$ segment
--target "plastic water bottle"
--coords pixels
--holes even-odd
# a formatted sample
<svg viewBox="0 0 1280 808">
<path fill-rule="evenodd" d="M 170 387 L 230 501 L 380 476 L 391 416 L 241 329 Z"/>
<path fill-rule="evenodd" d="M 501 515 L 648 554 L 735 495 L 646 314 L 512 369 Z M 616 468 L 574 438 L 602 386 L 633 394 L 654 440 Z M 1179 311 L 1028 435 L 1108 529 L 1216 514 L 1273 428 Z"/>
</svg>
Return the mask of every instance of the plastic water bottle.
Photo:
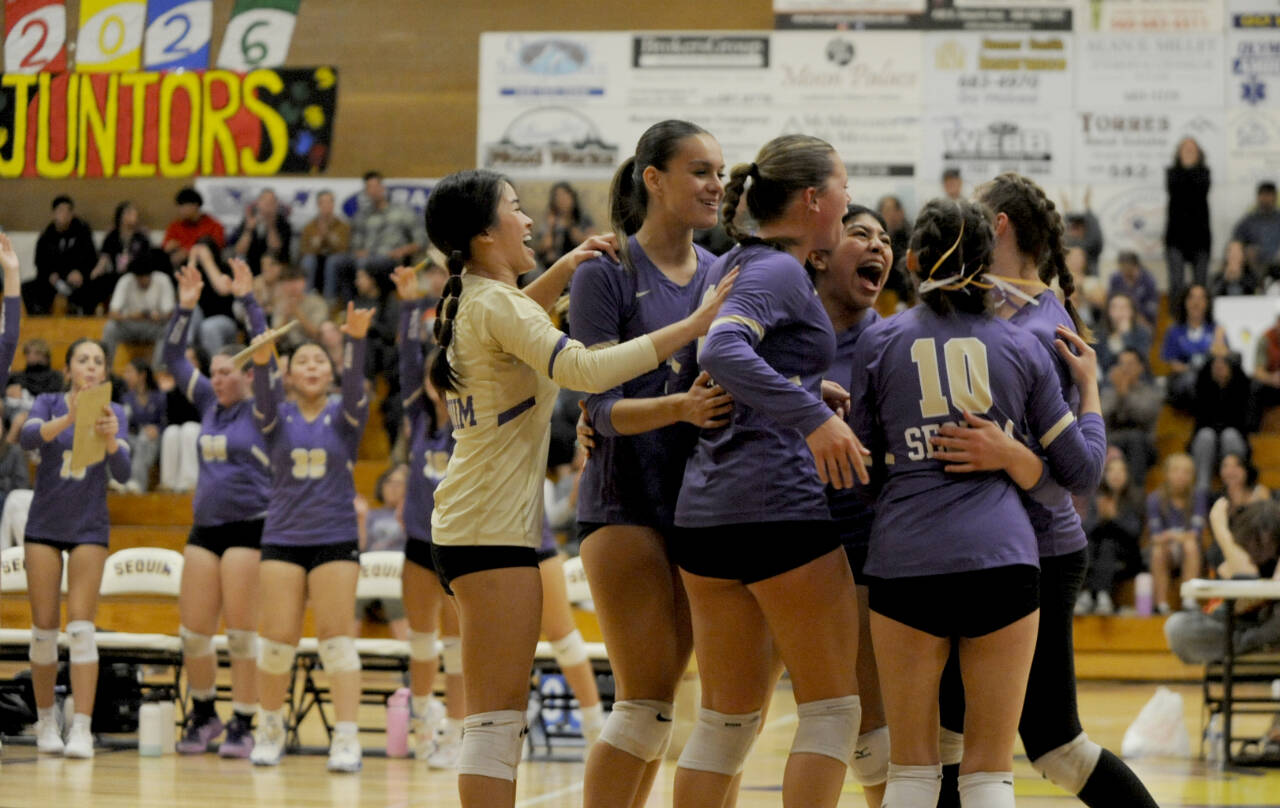
<svg viewBox="0 0 1280 808">
<path fill-rule="evenodd" d="M 1137 575 L 1135 579 L 1135 609 L 1139 616 L 1150 617 L 1153 612 L 1153 579 L 1150 573 L 1144 572 Z"/>
<path fill-rule="evenodd" d="M 407 688 L 400 688 L 391 695 L 387 702 L 386 733 L 386 753 L 388 757 L 400 758 L 408 756 L 408 743 L 410 715 L 411 691 Z"/>
<path fill-rule="evenodd" d="M 139 709 L 138 752 L 139 756 L 152 757 L 164 755 L 165 739 L 164 710 L 159 702 L 144 702 Z M 172 743 L 172 736 L 168 740 Z"/>
<path fill-rule="evenodd" d="M 1214 770 L 1221 771 L 1225 766 L 1225 740 L 1223 730 L 1223 722 L 1221 713 L 1215 713 L 1211 718 L 1206 733 L 1206 741 L 1207 745 L 1206 756 L 1206 763 Z"/>
</svg>

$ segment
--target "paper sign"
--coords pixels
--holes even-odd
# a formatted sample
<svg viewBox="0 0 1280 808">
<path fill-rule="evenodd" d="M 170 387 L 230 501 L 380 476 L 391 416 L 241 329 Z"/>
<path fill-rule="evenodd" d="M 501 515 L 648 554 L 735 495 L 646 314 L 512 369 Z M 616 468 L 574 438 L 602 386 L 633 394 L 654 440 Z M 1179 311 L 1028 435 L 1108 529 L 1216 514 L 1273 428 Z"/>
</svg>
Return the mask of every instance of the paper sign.
<svg viewBox="0 0 1280 808">
<path fill-rule="evenodd" d="M 108 381 L 80 392 L 75 401 L 75 419 L 71 463 L 71 472 L 75 474 L 102 461 L 106 452 L 106 440 L 95 431 L 96 422 L 110 402 L 111 385 Z"/>
</svg>

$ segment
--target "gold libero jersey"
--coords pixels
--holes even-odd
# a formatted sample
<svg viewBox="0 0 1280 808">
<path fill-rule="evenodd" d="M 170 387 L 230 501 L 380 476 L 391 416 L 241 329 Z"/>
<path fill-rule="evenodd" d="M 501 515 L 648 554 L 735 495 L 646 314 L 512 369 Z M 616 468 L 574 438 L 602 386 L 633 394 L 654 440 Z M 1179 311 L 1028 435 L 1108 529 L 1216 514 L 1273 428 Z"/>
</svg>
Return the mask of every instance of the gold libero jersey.
<svg viewBox="0 0 1280 808">
<path fill-rule="evenodd" d="M 445 478 L 436 490 L 432 522 L 432 542 L 444 545 L 514 545 L 539 547 L 542 535 L 542 488 L 546 470 L 550 419 L 560 385 L 586 392 L 602 392 L 657 366 L 659 359 L 648 335 L 605 349 L 590 351 L 555 328 L 544 309 L 512 285 L 466 273 L 447 356 L 460 377 L 459 389 L 446 395 L 456 443 Z"/>
</svg>

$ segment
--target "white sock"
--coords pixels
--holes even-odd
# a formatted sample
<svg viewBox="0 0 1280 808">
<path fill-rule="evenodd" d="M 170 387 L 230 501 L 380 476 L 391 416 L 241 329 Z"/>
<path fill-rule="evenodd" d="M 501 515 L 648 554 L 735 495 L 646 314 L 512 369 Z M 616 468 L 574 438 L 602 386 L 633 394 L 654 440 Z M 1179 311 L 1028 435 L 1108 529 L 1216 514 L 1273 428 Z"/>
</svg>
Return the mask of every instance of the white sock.
<svg viewBox="0 0 1280 808">
<path fill-rule="evenodd" d="M 1015 804 L 1012 772 L 976 772 L 958 777 L 958 788 L 962 808 L 1014 808 Z"/>
<path fill-rule="evenodd" d="M 257 705 L 250 703 L 232 702 L 232 708 L 234 713 L 244 716 L 253 716 L 257 711 Z"/>
<path fill-rule="evenodd" d="M 585 730 L 598 732 L 603 729 L 605 719 L 602 704 L 598 703 L 592 706 L 580 708 L 582 716 L 582 725 Z"/>
<path fill-rule="evenodd" d="M 86 731 L 90 730 L 91 726 L 91 715 L 77 713 L 74 715 L 72 728 L 77 730 L 82 729 Z"/>
<path fill-rule="evenodd" d="M 411 710 L 413 717 L 424 718 L 427 716 L 433 698 L 429 695 L 425 696 L 412 696 Z"/>
<path fill-rule="evenodd" d="M 49 707 L 47 708 L 37 708 L 37 716 L 39 721 L 49 723 L 56 722 L 56 707 Z"/>
<path fill-rule="evenodd" d="M 923 806 L 936 806 L 941 788 L 942 764 L 912 766 L 889 763 L 888 776 L 884 797 L 882 801 L 882 808 L 919 808 Z"/>
<path fill-rule="evenodd" d="M 193 688 L 189 691 L 191 696 L 194 700 L 205 701 L 211 701 L 215 699 L 217 694 L 216 687 L 212 687 L 205 689 L 197 689 Z"/>
<path fill-rule="evenodd" d="M 358 732 L 358 726 L 356 722 L 336 722 L 334 729 L 335 736 L 341 735 L 346 736 L 355 736 Z"/>
</svg>

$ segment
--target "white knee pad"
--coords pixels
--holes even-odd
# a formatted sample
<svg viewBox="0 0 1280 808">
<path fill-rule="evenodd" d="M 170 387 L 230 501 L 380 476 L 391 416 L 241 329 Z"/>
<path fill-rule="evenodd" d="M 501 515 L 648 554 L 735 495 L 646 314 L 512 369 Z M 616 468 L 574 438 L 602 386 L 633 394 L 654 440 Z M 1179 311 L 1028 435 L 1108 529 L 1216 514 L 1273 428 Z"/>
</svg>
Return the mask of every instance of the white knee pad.
<svg viewBox="0 0 1280 808">
<path fill-rule="evenodd" d="M 227 636 L 229 657 L 234 660 L 239 659 L 254 659 L 257 655 L 257 635 L 255 631 L 236 629 L 227 629 Z"/>
<path fill-rule="evenodd" d="M 888 767 L 888 776 L 882 805 L 892 808 L 899 806 L 936 806 L 941 790 L 942 768 L 941 764 L 925 765 L 901 765 L 890 763 Z"/>
<path fill-rule="evenodd" d="M 600 740 L 647 763 L 663 757 L 670 742 L 673 728 L 673 703 L 653 700 L 627 700 L 615 702 L 601 734 Z"/>
<path fill-rule="evenodd" d="M 958 733 L 941 727 L 939 733 L 939 746 L 940 760 L 943 765 L 957 765 L 962 761 L 964 749 L 964 737 L 962 733 Z"/>
<path fill-rule="evenodd" d="M 527 731 L 524 714 L 519 711 L 509 710 L 473 714 L 464 718 L 462 740 L 457 769 L 459 774 L 484 776 L 514 782 L 523 749 L 523 740 Z"/>
<path fill-rule="evenodd" d="M 1015 808 L 1013 772 L 976 772 L 958 777 L 958 789 L 962 806 L 969 808 Z"/>
<path fill-rule="evenodd" d="M 1102 747 L 1090 740 L 1086 734 L 1082 732 L 1073 740 L 1054 749 L 1032 761 L 1033 768 L 1053 783 L 1074 795 L 1080 792 L 1095 769 L 1100 758 Z"/>
<path fill-rule="evenodd" d="M 806 702 L 797 705 L 798 724 L 790 754 L 815 754 L 830 757 L 846 764 L 852 756 L 856 746 L 861 718 L 860 698 L 856 695 Z"/>
<path fill-rule="evenodd" d="M 553 654 L 558 666 L 563 670 L 567 667 L 581 664 L 588 661 L 588 656 L 584 640 L 580 632 L 576 629 L 560 639 L 551 643 Z"/>
<path fill-rule="evenodd" d="M 322 640 L 319 644 L 319 657 L 325 670 L 330 673 L 360 671 L 361 663 L 352 638 L 347 636 L 340 636 Z"/>
<path fill-rule="evenodd" d="M 440 654 L 445 675 L 462 675 L 462 658 L 461 637 L 456 637 L 447 636 L 442 638 L 440 642 L 441 648 Z"/>
<path fill-rule="evenodd" d="M 46 665 L 58 663 L 58 630 L 33 628 L 31 641 L 29 647 L 29 661 L 34 664 Z"/>
<path fill-rule="evenodd" d="M 849 764 L 856 780 L 863 786 L 876 786 L 886 782 L 888 776 L 889 756 L 890 752 L 888 727 L 884 726 L 859 735 L 856 748 Z"/>
<path fill-rule="evenodd" d="M 745 714 L 724 714 L 702 707 L 699 712 L 698 720 L 683 750 L 678 763 L 678 767 L 690 770 L 705 771 L 733 776 L 740 772 L 756 738 L 761 716 L 760 710 Z"/>
<path fill-rule="evenodd" d="M 95 639 L 95 627 L 92 622 L 85 620 L 71 621 L 67 626 L 69 653 L 69 659 L 72 664 L 88 664 L 95 663 L 99 660 Z"/>
<path fill-rule="evenodd" d="M 279 642 L 266 638 L 261 638 L 259 643 L 258 660 L 258 667 L 265 673 L 277 675 L 286 674 L 292 672 L 296 650 L 295 646 Z"/>
<path fill-rule="evenodd" d="M 180 626 L 179 632 L 184 658 L 193 659 L 207 657 L 213 655 L 214 651 L 213 640 L 211 636 L 194 632 L 184 626 Z"/>
<path fill-rule="evenodd" d="M 428 662 L 437 658 L 437 632 L 418 632 L 410 630 L 408 639 L 411 659 L 416 662 Z"/>
</svg>

